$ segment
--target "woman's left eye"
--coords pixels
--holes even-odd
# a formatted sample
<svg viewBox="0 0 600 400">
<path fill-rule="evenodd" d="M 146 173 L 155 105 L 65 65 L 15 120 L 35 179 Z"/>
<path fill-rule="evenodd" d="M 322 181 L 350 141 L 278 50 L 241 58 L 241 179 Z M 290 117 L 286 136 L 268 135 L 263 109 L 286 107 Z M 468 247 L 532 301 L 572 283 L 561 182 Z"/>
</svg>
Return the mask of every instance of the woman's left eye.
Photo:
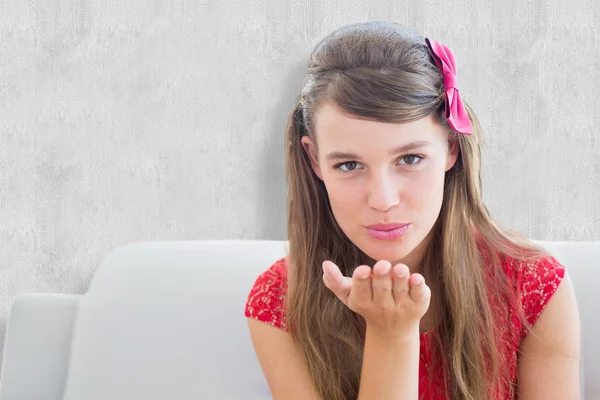
<svg viewBox="0 0 600 400">
<path fill-rule="evenodd" d="M 407 165 L 415 165 L 419 163 L 424 157 L 422 157 L 418 155 L 413 154 L 409 154 L 400 158 L 400 160 L 404 160 L 405 162 L 402 164 Z"/>
</svg>

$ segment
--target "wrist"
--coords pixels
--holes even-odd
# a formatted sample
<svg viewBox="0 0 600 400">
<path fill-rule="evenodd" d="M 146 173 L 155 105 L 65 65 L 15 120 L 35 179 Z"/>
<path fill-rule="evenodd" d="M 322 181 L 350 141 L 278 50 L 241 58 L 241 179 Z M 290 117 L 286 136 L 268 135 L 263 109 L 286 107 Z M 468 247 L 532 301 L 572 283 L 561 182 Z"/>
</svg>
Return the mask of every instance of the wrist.
<svg viewBox="0 0 600 400">
<path fill-rule="evenodd" d="M 420 341 L 419 324 L 417 323 L 413 325 L 390 331 L 389 329 L 382 329 L 376 326 L 367 323 L 365 340 L 367 341 L 376 343 L 382 346 L 392 347 L 401 346 L 414 343 Z"/>
</svg>

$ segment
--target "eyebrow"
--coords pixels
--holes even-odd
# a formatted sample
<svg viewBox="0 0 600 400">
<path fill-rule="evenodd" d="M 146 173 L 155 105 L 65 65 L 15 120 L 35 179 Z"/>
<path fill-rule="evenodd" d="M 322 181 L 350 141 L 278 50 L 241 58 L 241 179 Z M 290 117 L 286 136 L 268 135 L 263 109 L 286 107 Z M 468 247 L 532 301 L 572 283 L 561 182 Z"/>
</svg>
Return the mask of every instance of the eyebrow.
<svg viewBox="0 0 600 400">
<path fill-rule="evenodd" d="M 410 142 L 401 146 L 392 149 L 387 153 L 391 156 L 419 148 L 424 147 L 431 146 L 432 142 L 422 140 L 420 141 L 416 141 Z M 325 159 L 332 161 L 344 159 L 360 159 L 360 156 L 353 153 L 335 151 L 326 154 Z"/>
</svg>

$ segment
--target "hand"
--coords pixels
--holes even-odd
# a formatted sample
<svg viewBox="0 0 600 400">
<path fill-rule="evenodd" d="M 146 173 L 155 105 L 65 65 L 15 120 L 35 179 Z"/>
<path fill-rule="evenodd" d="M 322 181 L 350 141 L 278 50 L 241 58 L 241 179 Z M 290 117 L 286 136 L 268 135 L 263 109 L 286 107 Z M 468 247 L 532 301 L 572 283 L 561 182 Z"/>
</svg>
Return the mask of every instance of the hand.
<svg viewBox="0 0 600 400">
<path fill-rule="evenodd" d="M 372 268 L 363 264 L 355 269 L 351 278 L 343 276 L 339 268 L 332 262 L 328 260 L 323 263 L 323 280 L 326 286 L 348 307 L 365 318 L 368 329 L 374 329 L 379 333 L 393 337 L 406 333 L 418 331 L 419 322 L 429 307 L 431 293 L 429 288 L 425 283 L 423 276 L 417 273 L 411 275 L 408 267 L 403 264 L 398 264 L 393 267 L 389 261 L 380 260 Z"/>
</svg>

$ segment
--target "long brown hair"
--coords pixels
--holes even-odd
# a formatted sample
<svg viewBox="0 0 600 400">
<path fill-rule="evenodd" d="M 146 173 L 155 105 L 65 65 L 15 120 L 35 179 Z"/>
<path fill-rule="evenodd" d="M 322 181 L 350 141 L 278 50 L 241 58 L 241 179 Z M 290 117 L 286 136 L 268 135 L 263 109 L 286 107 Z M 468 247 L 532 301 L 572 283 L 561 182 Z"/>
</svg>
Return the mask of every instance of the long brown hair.
<svg viewBox="0 0 600 400">
<path fill-rule="evenodd" d="M 289 118 L 286 133 L 286 173 L 289 189 L 288 212 L 289 268 L 286 312 L 292 336 L 308 364 L 310 375 L 320 396 L 327 400 L 355 399 L 359 389 L 365 329 L 364 319 L 347 308 L 322 283 L 321 263 L 326 259 L 334 261 L 348 277 L 356 266 L 374 262 L 354 245 L 340 229 L 332 213 L 324 183 L 313 173 L 308 156 L 301 146 L 301 136 L 308 135 L 316 145 L 314 115 L 323 101 L 331 101 L 348 113 L 367 119 L 386 122 L 410 122 L 432 114 L 441 125 L 447 128 L 449 139 L 459 140 L 459 156 L 454 167 L 446 173 L 443 203 L 438 219 L 433 228 L 431 244 L 424 257 L 422 271 L 433 293 L 431 305 L 433 320 L 439 323 L 433 335 L 432 350 L 444 373 L 444 388 L 452 399 L 484 400 L 490 398 L 498 387 L 510 386 L 508 372 L 499 341 L 508 321 L 497 316 L 493 304 L 506 304 L 515 298 L 510 280 L 503 271 L 500 260 L 501 254 L 524 260 L 532 259 L 546 254 L 526 238 L 502 228 L 493 221 L 482 201 L 480 174 L 481 127 L 471 108 L 466 105 L 474 133 L 468 137 L 452 131 L 444 117 L 444 94 L 443 79 L 430 54 L 422 37 L 398 24 L 389 22 L 370 22 L 345 26 L 333 32 L 318 43 L 310 57 L 307 76 L 300 100 Z M 487 251 L 481 251 L 483 242 Z"/>
</svg>

